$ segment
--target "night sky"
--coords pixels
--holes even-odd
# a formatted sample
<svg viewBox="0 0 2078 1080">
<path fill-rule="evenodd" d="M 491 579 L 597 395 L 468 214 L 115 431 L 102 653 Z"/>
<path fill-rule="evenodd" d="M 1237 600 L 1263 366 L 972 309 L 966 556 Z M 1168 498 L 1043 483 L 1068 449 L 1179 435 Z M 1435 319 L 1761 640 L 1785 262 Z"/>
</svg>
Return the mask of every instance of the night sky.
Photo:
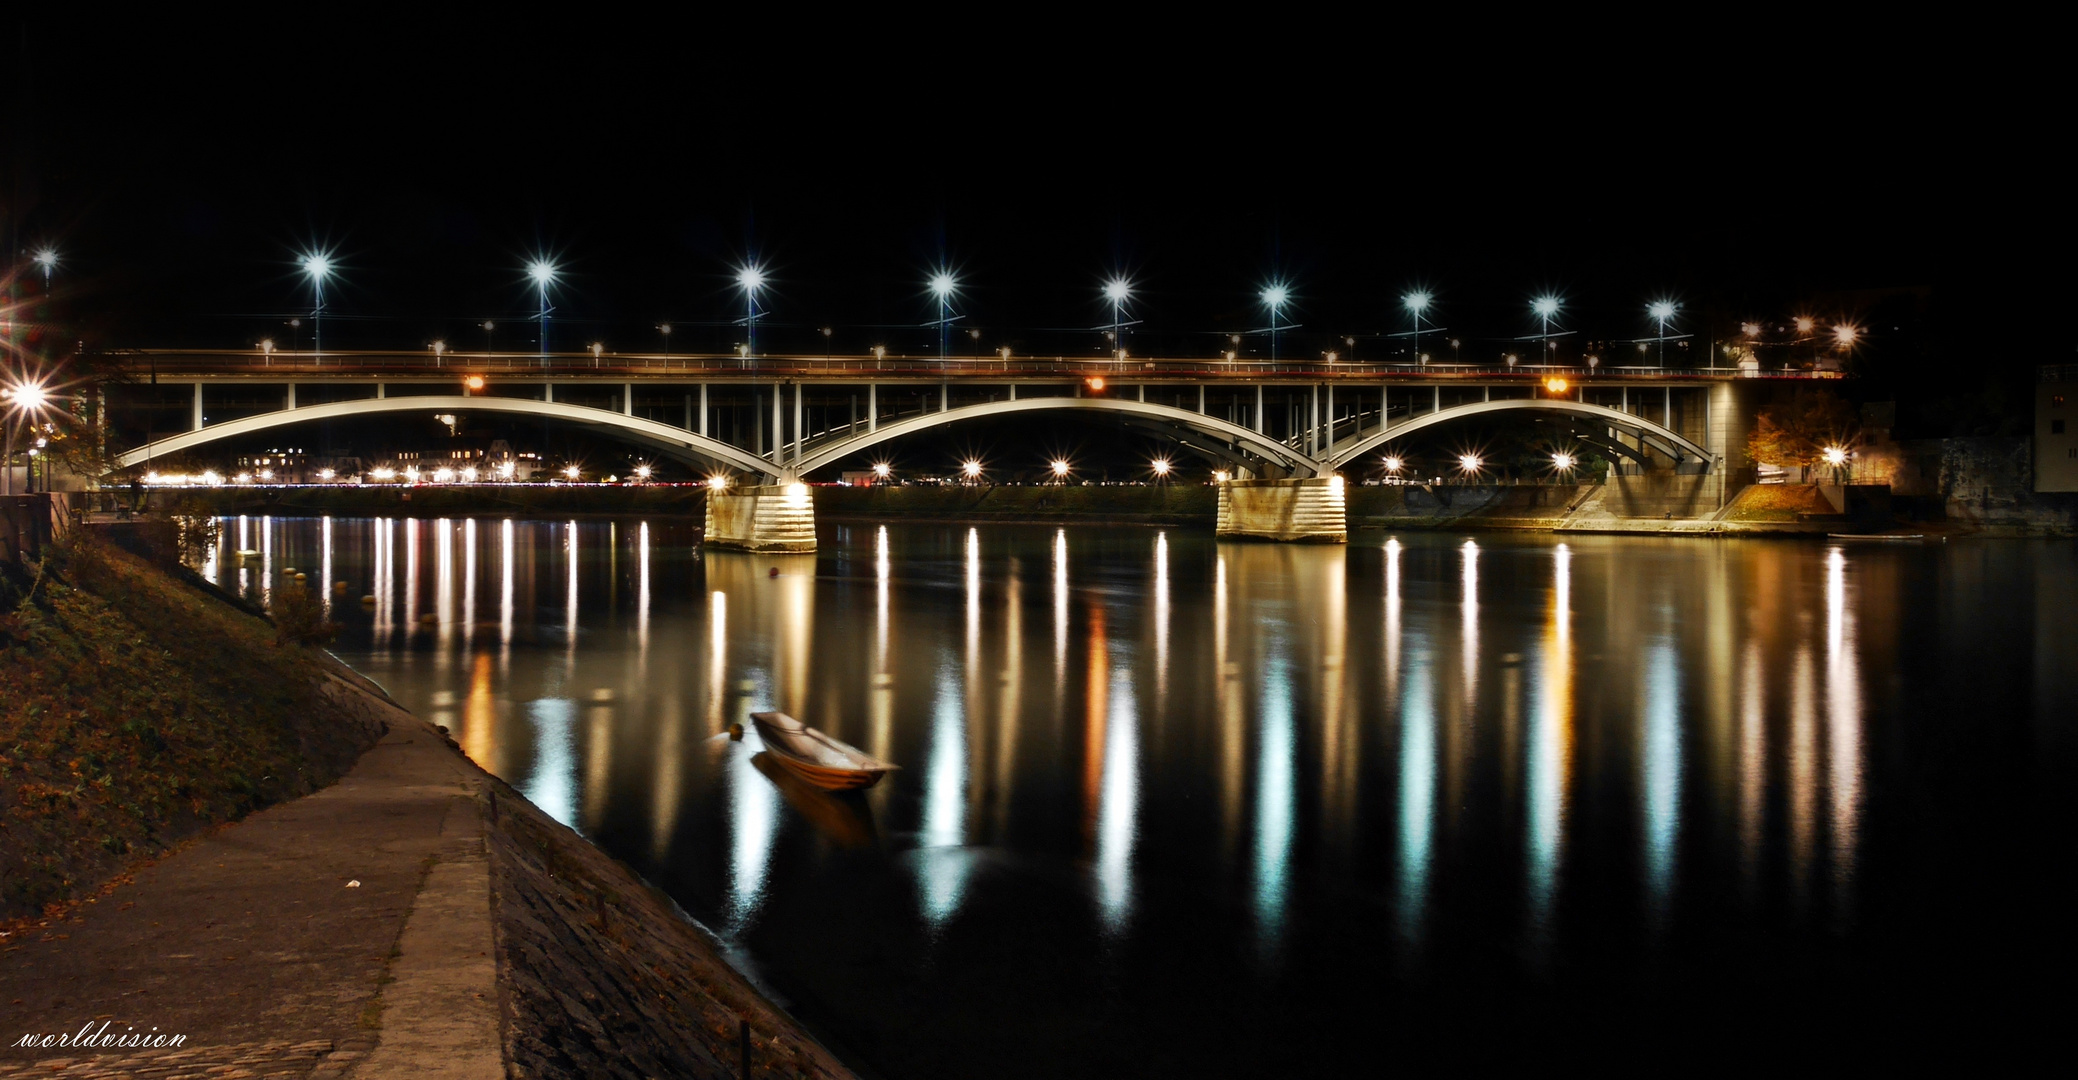
<svg viewBox="0 0 2078 1080">
<path fill-rule="evenodd" d="M 978 349 L 1095 355 L 1110 315 L 1097 290 L 1116 271 L 1135 282 L 1128 347 L 1145 355 L 1206 355 L 1266 321 L 1256 292 L 1275 277 L 1294 289 L 1288 357 L 1409 327 L 1396 297 L 1424 285 L 1468 359 L 1496 358 L 1536 329 L 1527 301 L 1545 290 L 1568 299 L 1561 323 L 1583 342 L 1649 336 L 1645 302 L 1666 295 L 1684 305 L 1679 332 L 1730 334 L 1738 322 L 1807 312 L 1866 325 L 1877 393 L 1960 343 L 1957 316 L 1983 289 L 1955 248 L 2011 208 L 1964 210 L 1941 158 L 1968 127 L 1933 84 L 1876 66 L 1801 74 L 1788 57 L 1738 67 L 1735 82 L 1644 68 L 1481 70 L 1433 56 L 1405 68 L 1369 63 L 1206 61 L 1184 49 L 1121 65 L 1088 48 L 1050 65 L 994 47 L 917 62 L 832 42 L 693 47 L 673 31 L 330 25 L 261 40 L 234 26 L 185 23 L 94 35 L 12 24 L 10 135 L 1 212 L 16 252 L 52 242 L 62 250 L 57 310 L 90 346 L 248 346 L 309 309 L 294 254 L 328 247 L 343 266 L 326 317 L 327 347 L 483 348 L 482 320 L 499 320 L 498 349 L 532 349 L 525 261 L 545 251 L 561 264 L 553 345 L 652 352 L 670 321 L 674 351 L 725 351 L 741 339 L 734 267 L 754 259 L 772 274 L 762 348 L 816 352 L 825 325 L 837 351 L 935 351 L 924 278 L 941 263 L 960 275 L 962 326 L 982 329 Z M 1405 344 L 1365 338 L 1358 359 Z"/>
</svg>

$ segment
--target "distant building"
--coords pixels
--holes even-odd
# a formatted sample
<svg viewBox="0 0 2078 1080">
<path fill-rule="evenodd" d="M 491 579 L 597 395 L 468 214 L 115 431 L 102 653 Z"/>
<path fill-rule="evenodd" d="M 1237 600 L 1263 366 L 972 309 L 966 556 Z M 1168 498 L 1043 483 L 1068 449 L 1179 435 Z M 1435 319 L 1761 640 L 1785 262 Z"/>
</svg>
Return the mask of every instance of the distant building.
<svg viewBox="0 0 2078 1080">
<path fill-rule="evenodd" d="M 2034 466 L 2034 492 L 2078 492 L 2078 428 L 2073 425 L 2078 419 L 2078 364 L 2043 366 L 2040 370 L 2036 401 L 2033 456 Z"/>
</svg>

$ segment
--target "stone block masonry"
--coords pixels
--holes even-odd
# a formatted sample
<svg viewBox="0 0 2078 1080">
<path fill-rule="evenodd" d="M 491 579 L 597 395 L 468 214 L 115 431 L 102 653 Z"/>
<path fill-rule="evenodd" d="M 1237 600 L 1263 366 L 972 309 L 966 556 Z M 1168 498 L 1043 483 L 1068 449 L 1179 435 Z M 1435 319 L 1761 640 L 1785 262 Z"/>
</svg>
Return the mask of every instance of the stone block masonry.
<svg viewBox="0 0 2078 1080">
<path fill-rule="evenodd" d="M 760 552 L 811 552 L 816 549 L 814 503 L 805 484 L 748 487 L 734 490 L 710 490 L 705 511 L 704 543 L 712 546 Z"/>
<path fill-rule="evenodd" d="M 1347 535 L 1344 482 L 1339 476 L 1273 480 L 1232 480 L 1220 484 L 1216 533 L 1220 538 L 1248 538 L 1303 542 L 1346 543 Z"/>
</svg>

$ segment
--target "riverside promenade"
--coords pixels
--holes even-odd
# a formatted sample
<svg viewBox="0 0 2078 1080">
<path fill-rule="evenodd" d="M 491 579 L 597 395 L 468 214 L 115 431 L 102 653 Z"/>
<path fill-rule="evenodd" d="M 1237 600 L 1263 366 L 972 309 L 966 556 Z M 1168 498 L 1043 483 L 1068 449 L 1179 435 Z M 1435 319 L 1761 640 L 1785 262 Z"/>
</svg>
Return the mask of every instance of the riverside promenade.
<svg viewBox="0 0 2078 1080">
<path fill-rule="evenodd" d="M 327 699 L 387 725 L 387 732 L 337 784 L 212 831 L 114 881 L 96 896 L 0 938 L 0 1077 L 428 1077 L 432 1078 L 714 1076 L 845 1077 L 849 1072 L 722 961 L 713 942 L 635 876 L 467 760 L 439 730 L 396 706 L 375 685 L 344 669 L 328 676 Z M 132 1035 L 178 1037 L 178 1046 L 130 1047 Z"/>
</svg>

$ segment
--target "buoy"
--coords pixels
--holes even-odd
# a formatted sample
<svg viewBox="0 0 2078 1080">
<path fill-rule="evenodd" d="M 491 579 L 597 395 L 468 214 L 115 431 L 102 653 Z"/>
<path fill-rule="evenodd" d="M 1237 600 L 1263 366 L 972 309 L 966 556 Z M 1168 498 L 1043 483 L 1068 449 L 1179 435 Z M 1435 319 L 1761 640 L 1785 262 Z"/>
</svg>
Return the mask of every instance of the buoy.
<svg viewBox="0 0 2078 1080">
<path fill-rule="evenodd" d="M 366 606 L 373 606 L 376 602 L 376 597 L 371 594 L 362 596 L 361 603 Z"/>
<path fill-rule="evenodd" d="M 776 578 L 780 576 L 780 570 L 776 566 L 771 568 L 768 573 L 768 578 Z"/>
<path fill-rule="evenodd" d="M 294 579 L 298 582 L 303 582 L 307 580 L 307 574 L 299 572 L 294 575 Z"/>
<path fill-rule="evenodd" d="M 732 722 L 728 726 L 727 731 L 731 741 L 740 741 L 743 735 L 743 728 L 741 724 Z"/>
<path fill-rule="evenodd" d="M 348 588 L 348 583 L 342 580 L 334 583 L 334 591 L 339 592 L 345 592 Z"/>
</svg>

